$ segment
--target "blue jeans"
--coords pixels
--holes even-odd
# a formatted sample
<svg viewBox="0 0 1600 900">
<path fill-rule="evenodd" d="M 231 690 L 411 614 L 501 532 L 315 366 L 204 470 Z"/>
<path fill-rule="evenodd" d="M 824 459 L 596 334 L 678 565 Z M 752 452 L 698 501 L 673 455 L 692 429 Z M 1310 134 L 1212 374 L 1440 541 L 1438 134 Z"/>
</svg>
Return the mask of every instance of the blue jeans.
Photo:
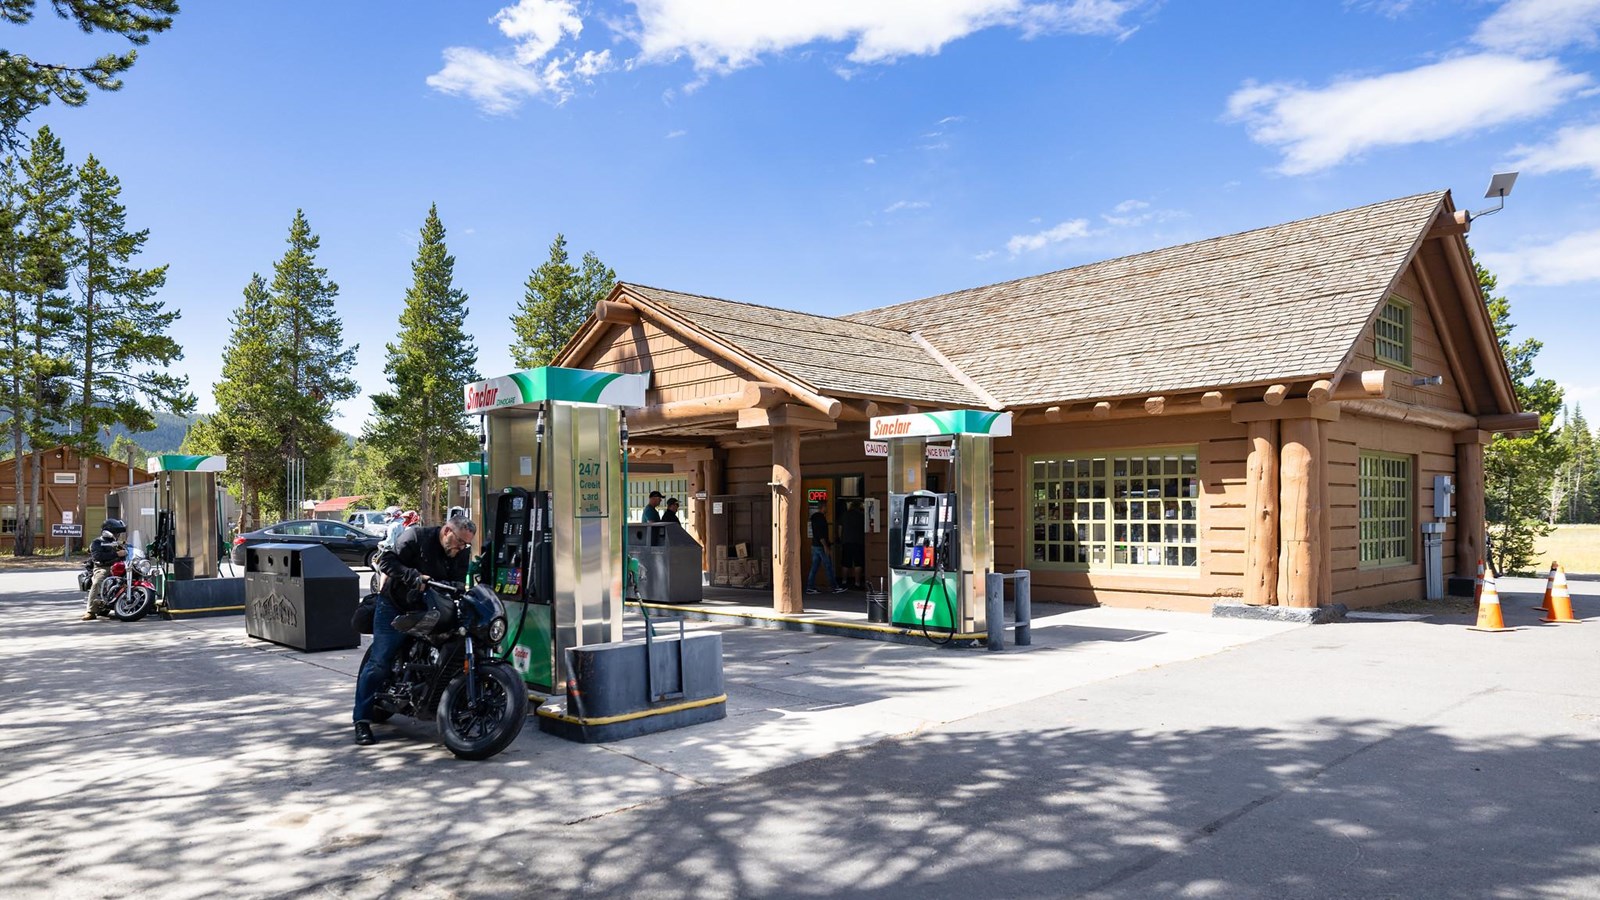
<svg viewBox="0 0 1600 900">
<path fill-rule="evenodd" d="M 392 622 L 400 613 L 386 596 L 380 594 L 376 601 L 371 648 L 358 675 L 352 721 L 358 722 L 369 719 L 375 697 L 388 678 L 393 660 L 404 643 L 405 635 L 393 627 Z"/>
<path fill-rule="evenodd" d="M 816 590 L 816 577 L 819 567 L 825 568 L 830 587 L 838 587 L 838 582 L 829 553 L 825 547 L 813 545 L 812 550 L 812 562 L 806 584 L 808 590 Z"/>
</svg>

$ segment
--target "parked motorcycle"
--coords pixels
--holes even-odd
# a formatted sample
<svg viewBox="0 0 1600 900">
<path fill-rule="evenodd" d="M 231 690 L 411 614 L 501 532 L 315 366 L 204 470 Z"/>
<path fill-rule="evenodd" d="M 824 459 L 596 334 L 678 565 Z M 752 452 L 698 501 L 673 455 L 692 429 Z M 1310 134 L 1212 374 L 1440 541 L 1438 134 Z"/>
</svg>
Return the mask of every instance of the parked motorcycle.
<svg viewBox="0 0 1600 900">
<path fill-rule="evenodd" d="M 98 599 L 90 605 L 105 608 L 113 618 L 129 622 L 141 620 L 154 608 L 157 594 L 155 584 L 156 568 L 140 549 L 130 547 L 128 558 L 114 563 L 108 576 L 102 579 L 98 587 Z M 87 561 L 78 576 L 80 589 L 88 591 L 92 585 L 93 561 Z M 128 575 L 130 565 L 133 572 L 131 591 Z"/>
<path fill-rule="evenodd" d="M 503 605 L 494 592 L 480 584 L 469 589 L 433 581 L 428 588 L 452 599 L 453 613 L 427 639 L 407 635 L 393 665 L 386 685 L 377 695 L 371 717 L 376 723 L 404 714 L 420 721 L 433 716 L 445 746 L 459 758 L 477 760 L 490 758 L 510 745 L 521 731 L 529 708 L 525 682 L 511 664 L 495 657 L 495 648 L 506 635 L 507 619 Z"/>
</svg>

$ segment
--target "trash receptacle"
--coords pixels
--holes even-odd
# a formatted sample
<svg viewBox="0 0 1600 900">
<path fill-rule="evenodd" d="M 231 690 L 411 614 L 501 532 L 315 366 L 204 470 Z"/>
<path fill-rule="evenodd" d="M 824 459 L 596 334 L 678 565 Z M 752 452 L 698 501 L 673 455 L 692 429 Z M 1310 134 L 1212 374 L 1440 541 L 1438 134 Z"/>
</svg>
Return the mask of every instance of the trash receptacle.
<svg viewBox="0 0 1600 900">
<path fill-rule="evenodd" d="M 629 594 L 653 603 L 682 604 L 698 603 L 703 599 L 702 546 L 677 522 L 644 523 L 627 525 L 628 557 L 637 562 L 637 585 Z"/>
<path fill-rule="evenodd" d="M 866 592 L 867 613 L 868 621 L 872 623 L 887 623 L 889 619 L 887 593 L 882 590 L 870 590 Z"/>
<path fill-rule="evenodd" d="M 360 644 L 359 634 L 350 620 L 359 599 L 359 577 L 324 546 L 281 543 L 268 543 L 246 547 L 245 574 L 245 617 L 247 635 L 307 652 L 357 648 Z"/>
</svg>

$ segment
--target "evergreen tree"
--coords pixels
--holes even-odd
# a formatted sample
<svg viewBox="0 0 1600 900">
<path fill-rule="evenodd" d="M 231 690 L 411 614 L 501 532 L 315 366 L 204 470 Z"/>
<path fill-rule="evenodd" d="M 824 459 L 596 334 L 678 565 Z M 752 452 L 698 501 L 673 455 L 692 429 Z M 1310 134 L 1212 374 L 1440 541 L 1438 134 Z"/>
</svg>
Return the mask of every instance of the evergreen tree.
<svg viewBox="0 0 1600 900">
<path fill-rule="evenodd" d="M 20 457 L 25 444 L 28 450 L 49 448 L 64 439 L 74 367 L 66 341 L 72 318 L 67 293 L 68 263 L 75 253 L 72 229 L 75 176 L 59 141 L 46 126 L 30 142 L 30 153 L 21 163 L 18 190 L 20 225 L 18 236 L 20 254 L 16 285 L 21 308 L 16 317 L 18 345 L 23 349 L 17 375 L 22 381 L 13 428 L 14 449 Z M 26 500 L 19 503 L 14 554 L 21 556 L 33 554 L 35 517 L 27 511 L 41 509 L 42 459 L 34 452 L 28 465 Z M 17 497 L 24 498 L 20 465 Z"/>
<path fill-rule="evenodd" d="M 335 404 L 358 394 L 358 384 L 348 376 L 353 367 L 357 345 L 344 346 L 341 323 L 334 305 L 339 286 L 327 278 L 327 270 L 314 264 L 320 241 L 311 231 L 303 211 L 297 210 L 288 235 L 288 249 L 276 264 L 269 292 L 275 327 L 274 343 L 285 382 L 281 403 L 273 409 L 270 420 L 280 435 L 279 460 L 304 459 L 306 485 L 315 485 L 327 479 L 335 455 L 344 448 L 344 437 L 331 424 Z M 281 497 L 287 487 L 285 474 L 281 470 L 271 485 Z"/>
<path fill-rule="evenodd" d="M 592 252 L 585 253 L 580 270 L 570 264 L 564 235 L 558 233 L 551 245 L 549 259 L 533 271 L 525 284 L 525 295 L 511 321 L 514 337 L 510 350 L 514 362 L 520 369 L 532 368 L 549 364 L 595 308 L 596 304 L 610 293 L 616 282 L 616 273 L 602 264 Z"/>
<path fill-rule="evenodd" d="M 463 410 L 462 386 L 477 379 L 477 349 L 464 330 L 468 296 L 453 285 L 454 258 L 448 254 L 445 242 L 446 231 L 432 205 L 420 232 L 418 254 L 412 265 L 413 285 L 407 290 L 397 343 L 386 344 L 386 367 L 392 390 L 373 397 L 376 416 L 364 433 L 367 442 L 382 448 L 385 474 L 394 485 L 415 500 L 417 509 L 430 518 L 438 509 L 436 465 L 463 459 L 476 452 L 476 439 Z"/>
<path fill-rule="evenodd" d="M 5 381 L 6 426 L 12 440 L 6 458 L 20 458 L 25 444 L 25 434 L 29 421 L 25 401 L 29 396 L 27 388 L 27 365 L 29 358 L 26 317 L 28 309 L 23 272 L 26 242 L 23 233 L 20 176 L 15 158 L 7 155 L 0 165 L 0 299 L 4 315 L 3 346 Z M 25 468 L 20 464 L 14 467 L 16 505 L 13 511 L 18 531 L 14 552 L 22 552 L 21 511 Z M 28 531 L 29 543 L 26 552 L 31 553 L 31 526 Z"/>
<path fill-rule="evenodd" d="M 237 530 L 246 531 L 264 524 L 263 492 L 274 503 L 271 510 L 282 510 L 281 498 L 270 491 L 284 470 L 276 411 L 287 395 L 287 380 L 278 361 L 279 327 L 265 280 L 257 273 L 243 290 L 243 301 L 231 316 L 232 332 L 223 353 L 221 379 L 213 386 L 217 412 L 193 424 L 182 448 L 187 453 L 227 455 L 229 464 L 223 480 L 238 493 L 240 517 Z"/>
<path fill-rule="evenodd" d="M 1497 435 L 1484 450 L 1486 504 L 1496 570 L 1501 572 L 1524 571 L 1533 563 L 1535 541 L 1550 532 L 1549 511 L 1550 486 L 1562 464 L 1563 452 L 1550 428 L 1561 407 L 1562 391 L 1554 381 L 1534 376 L 1534 361 L 1543 343 L 1531 337 L 1513 345 L 1509 299 L 1495 294 L 1497 279 L 1474 259 L 1474 265 L 1522 410 L 1539 413 L 1541 427 L 1535 432 L 1515 437 Z"/>
<path fill-rule="evenodd" d="M 132 67 L 138 56 L 134 49 L 122 54 L 104 54 L 88 65 L 71 65 L 38 61 L 20 52 L 0 50 L 0 140 L 8 147 L 16 145 L 19 126 L 31 113 L 55 99 L 72 107 L 86 103 L 90 86 L 112 92 L 123 86 L 119 76 Z M 151 35 L 168 30 L 178 9 L 177 0 L 50 0 L 56 15 L 73 23 L 81 32 L 119 35 L 138 47 L 147 43 Z M 19 26 L 31 22 L 37 0 L 0 0 L 0 21 Z"/>
<path fill-rule="evenodd" d="M 116 424 L 136 433 L 151 430 L 155 424 L 152 405 L 180 414 L 191 411 L 195 398 L 187 391 L 187 377 L 173 374 L 166 368 L 184 355 L 178 343 L 168 333 L 181 314 L 167 310 L 154 293 L 165 284 L 166 266 L 140 270 L 130 265 L 148 239 L 148 230 L 128 231 L 125 208 L 119 203 L 120 183 L 92 154 L 78 170 L 78 197 L 75 215 L 78 234 L 74 276 L 80 297 L 72 309 L 79 384 L 71 414 L 78 427 L 72 443 L 81 452 L 76 504 L 80 516 L 87 507 L 90 455 L 103 450 L 98 434 Z"/>
<path fill-rule="evenodd" d="M 1600 490 L 1600 473 L 1595 470 L 1597 448 L 1595 438 L 1588 426 L 1580 406 L 1576 405 L 1569 410 L 1563 409 L 1563 424 L 1557 437 L 1565 458 L 1553 492 L 1556 502 L 1556 521 L 1566 523 L 1591 523 L 1597 520 L 1596 498 Z"/>
</svg>

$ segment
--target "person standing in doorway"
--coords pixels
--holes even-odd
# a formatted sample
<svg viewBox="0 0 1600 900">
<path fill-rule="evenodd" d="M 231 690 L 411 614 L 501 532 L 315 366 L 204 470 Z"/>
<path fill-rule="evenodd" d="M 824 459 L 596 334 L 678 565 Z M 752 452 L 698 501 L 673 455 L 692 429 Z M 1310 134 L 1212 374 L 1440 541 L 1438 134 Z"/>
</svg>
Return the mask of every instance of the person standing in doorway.
<svg viewBox="0 0 1600 900">
<path fill-rule="evenodd" d="M 865 514 L 860 500 L 850 500 L 843 514 L 840 526 L 841 567 L 846 587 L 862 590 L 866 588 L 864 577 L 865 535 Z"/>
<path fill-rule="evenodd" d="M 679 515 L 680 507 L 680 501 L 674 497 L 666 500 L 665 507 L 665 512 L 662 517 L 662 521 L 667 522 L 682 522 Z"/>
<path fill-rule="evenodd" d="M 642 513 L 641 522 L 648 524 L 662 521 L 662 514 L 659 508 L 665 496 L 660 491 L 652 490 L 649 495 L 647 504 L 644 508 Z"/>
<path fill-rule="evenodd" d="M 841 593 L 847 589 L 839 583 L 830 554 L 829 523 L 819 505 L 813 504 L 809 521 L 812 545 L 812 562 L 804 593 L 811 594 L 821 593 L 816 584 L 816 578 L 819 568 L 825 568 L 829 583 L 833 586 L 832 593 Z"/>
</svg>

